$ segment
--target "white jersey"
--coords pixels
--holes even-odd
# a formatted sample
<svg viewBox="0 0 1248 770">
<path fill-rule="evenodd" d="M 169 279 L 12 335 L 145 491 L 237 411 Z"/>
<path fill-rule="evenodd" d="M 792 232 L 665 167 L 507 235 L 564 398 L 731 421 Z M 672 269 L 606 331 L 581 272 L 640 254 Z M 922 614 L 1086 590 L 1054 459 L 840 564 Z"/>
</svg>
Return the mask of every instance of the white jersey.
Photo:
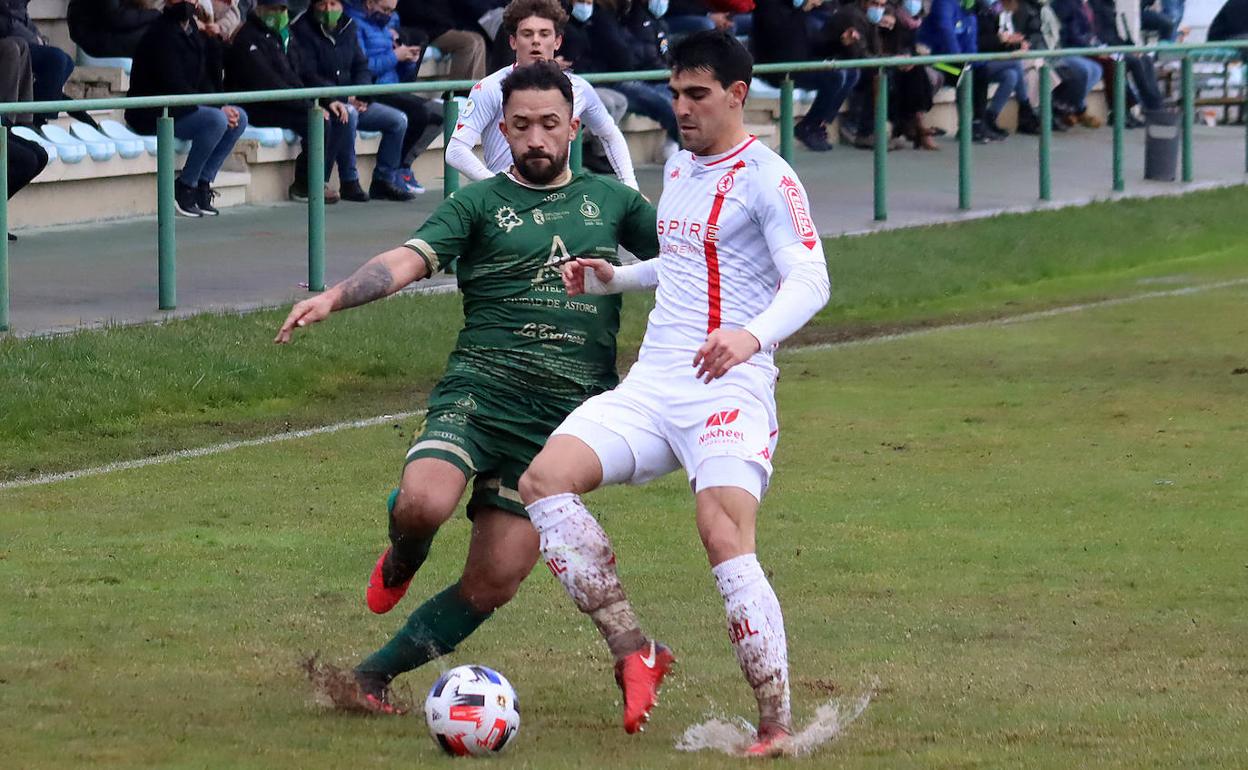
<svg viewBox="0 0 1248 770">
<path fill-rule="evenodd" d="M 514 63 L 489 75 L 473 85 L 466 103 L 461 110 L 452 137 L 474 148 L 479 141 L 483 147 L 485 164 L 492 173 L 504 172 L 513 164 L 510 148 L 499 127 L 503 119 L 502 81 L 515 69 Z M 612 131 L 618 131 L 610 115 L 591 84 L 573 73 L 566 73 L 573 87 L 573 117 L 581 117 L 588 130 L 598 136 L 605 136 Z"/>
<path fill-rule="evenodd" d="M 697 157 L 683 150 L 667 161 L 657 220 L 660 248 L 656 302 L 649 319 L 640 357 L 682 353 L 691 360 L 710 332 L 718 328 L 743 328 L 773 303 L 782 277 L 774 255 L 799 244 L 823 265 L 822 246 L 810 214 L 806 194 L 794 171 L 781 157 L 752 137 L 721 156 Z M 749 362 L 774 372 L 773 346 L 765 346 Z"/>
</svg>

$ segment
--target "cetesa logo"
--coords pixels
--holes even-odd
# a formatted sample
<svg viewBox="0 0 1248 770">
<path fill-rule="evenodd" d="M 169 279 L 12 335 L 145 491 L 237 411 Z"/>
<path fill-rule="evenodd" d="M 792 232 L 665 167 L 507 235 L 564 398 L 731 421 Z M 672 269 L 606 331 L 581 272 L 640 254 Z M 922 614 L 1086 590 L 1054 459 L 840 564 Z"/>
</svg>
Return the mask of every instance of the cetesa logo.
<svg viewBox="0 0 1248 770">
<path fill-rule="evenodd" d="M 717 412 L 713 414 L 706 420 L 705 427 L 728 425 L 736 420 L 739 414 L 739 409 L 735 409 Z"/>
</svg>

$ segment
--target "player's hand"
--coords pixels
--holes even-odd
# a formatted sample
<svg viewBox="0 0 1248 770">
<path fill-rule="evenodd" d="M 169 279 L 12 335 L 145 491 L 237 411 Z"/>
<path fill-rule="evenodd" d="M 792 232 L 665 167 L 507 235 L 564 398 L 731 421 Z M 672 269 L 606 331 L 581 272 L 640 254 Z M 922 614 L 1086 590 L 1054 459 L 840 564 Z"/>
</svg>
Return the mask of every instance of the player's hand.
<svg viewBox="0 0 1248 770">
<path fill-rule="evenodd" d="M 698 367 L 697 378 L 708 383 L 723 376 L 733 367 L 747 360 L 761 349 L 760 341 L 751 333 L 744 329 L 721 329 L 713 330 L 699 349 L 693 361 L 693 366 Z"/>
<path fill-rule="evenodd" d="M 563 282 L 568 295 L 575 296 L 585 293 L 585 273 L 587 269 L 592 270 L 598 281 L 605 284 L 611 281 L 614 277 L 615 267 L 603 259 L 577 258 L 563 264 L 561 271 Z"/>
<path fill-rule="evenodd" d="M 323 293 L 317 296 L 302 301 L 294 305 L 274 340 L 275 344 L 287 344 L 291 339 L 293 330 L 297 327 L 303 327 L 324 320 L 333 311 L 334 299 L 327 293 Z"/>
</svg>

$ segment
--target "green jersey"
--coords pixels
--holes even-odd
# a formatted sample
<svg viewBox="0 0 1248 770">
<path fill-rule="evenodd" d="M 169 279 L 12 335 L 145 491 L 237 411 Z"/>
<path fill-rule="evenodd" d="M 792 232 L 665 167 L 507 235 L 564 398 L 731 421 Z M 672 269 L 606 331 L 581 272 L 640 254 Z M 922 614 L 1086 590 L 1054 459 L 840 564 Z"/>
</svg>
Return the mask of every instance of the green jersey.
<svg viewBox="0 0 1248 770">
<path fill-rule="evenodd" d="M 447 379 L 472 378 L 504 392 L 551 398 L 552 402 L 578 401 L 616 385 L 616 345 L 621 301 L 618 295 L 568 297 L 562 283 L 559 265 L 575 257 L 597 257 L 618 265 L 617 244 L 643 259 L 658 255 L 655 209 L 638 192 L 610 178 L 581 173 L 560 187 L 531 188 L 504 174 L 469 185 L 445 200 L 405 245 L 423 257 L 432 273 L 445 261 L 458 256 L 456 271 L 466 320 L 447 366 Z"/>
</svg>

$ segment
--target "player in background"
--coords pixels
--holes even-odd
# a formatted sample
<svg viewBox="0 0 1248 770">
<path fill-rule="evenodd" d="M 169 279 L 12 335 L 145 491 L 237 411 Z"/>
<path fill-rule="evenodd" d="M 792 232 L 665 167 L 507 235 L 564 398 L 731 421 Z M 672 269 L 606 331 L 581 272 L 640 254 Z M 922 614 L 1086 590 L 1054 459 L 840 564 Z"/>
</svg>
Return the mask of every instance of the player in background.
<svg viewBox="0 0 1248 770">
<path fill-rule="evenodd" d="M 428 555 L 435 532 L 454 513 L 470 479 L 474 479 L 468 510 L 473 529 L 461 579 L 421 605 L 392 639 L 346 675 L 329 667 L 308 671 L 341 708 L 393 713 L 388 686 L 394 677 L 452 650 L 513 596 L 538 559 L 538 539 L 517 493 L 520 475 L 556 426 L 584 399 L 617 385 L 616 346 L 621 301 L 619 297 L 567 297 L 559 267 L 577 255 L 593 255 L 616 264 L 618 244 L 645 259 L 657 254 L 655 211 L 638 192 L 604 176 L 571 173 L 567 165 L 569 143 L 576 130 L 571 83 L 553 62 L 516 68 L 502 83 L 503 127 L 514 160 L 511 170 L 448 197 L 404 245 L 373 258 L 344 281 L 320 295 L 294 305 L 275 342 L 288 342 L 293 332 L 338 311 L 379 299 L 436 272 L 444 255 L 460 255 L 457 279 L 463 298 L 465 321 L 443 376 L 430 395 L 423 430 L 407 453 L 400 485 L 389 500 L 391 544 L 376 562 L 366 593 L 368 607 L 379 614 L 395 607 Z"/>
<path fill-rule="evenodd" d="M 633 733 L 646 721 L 674 655 L 644 634 L 618 580 L 612 545 L 579 496 L 604 484 L 642 483 L 683 466 L 695 495 L 696 523 L 727 611 L 729 639 L 759 707 L 759 728 L 749 755 L 781 754 L 792 732 L 786 639 L 780 605 L 755 554 L 756 513 L 770 478 L 777 434 L 774 349 L 827 304 L 829 281 L 821 243 L 810 217 L 805 193 L 791 166 L 745 131 L 742 112 L 752 73 L 751 55 L 729 33 L 714 31 L 690 35 L 674 47 L 670 87 L 685 149 L 668 160 L 658 214 L 660 258 L 634 266 L 620 267 L 595 259 L 576 260 L 563 268 L 568 293 L 593 295 L 658 284 L 639 359 L 620 386 L 579 406 L 554 433 L 521 480 L 520 491 L 541 540 L 542 555 L 581 611 L 591 615 L 616 660 L 616 678 L 624 692 L 624 728 Z"/>
<path fill-rule="evenodd" d="M 516 62 L 489 75 L 474 85 L 460 114 L 454 131 L 446 146 L 445 160 L 471 180 L 479 181 L 507 169 L 511 163 L 508 145 L 498 128 L 503 116 L 500 83 L 514 68 L 540 61 L 554 61 L 555 51 L 562 45 L 562 32 L 569 16 L 557 0 L 512 0 L 505 9 L 503 23 L 516 57 Z M 636 190 L 638 186 L 626 141 L 591 84 L 575 74 L 567 73 L 574 89 L 574 115 L 594 134 L 602 140 L 609 160 L 619 181 Z M 485 163 L 472 153 L 479 141 L 483 146 Z"/>
</svg>

